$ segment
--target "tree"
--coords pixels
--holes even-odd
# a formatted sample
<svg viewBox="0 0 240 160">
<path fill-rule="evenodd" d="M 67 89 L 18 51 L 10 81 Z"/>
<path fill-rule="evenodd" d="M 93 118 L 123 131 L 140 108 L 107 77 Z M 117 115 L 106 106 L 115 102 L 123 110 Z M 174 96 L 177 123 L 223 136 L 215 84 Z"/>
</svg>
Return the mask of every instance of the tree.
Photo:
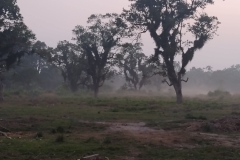
<svg viewBox="0 0 240 160">
<path fill-rule="evenodd" d="M 17 6 L 16 1 L 17 0 L 2 0 L 0 6 L 0 56 L 1 70 L 9 69 L 11 65 L 20 60 L 20 59 L 24 54 L 30 50 L 33 40 L 35 40 L 35 36 L 28 28 L 23 22 L 23 19 L 20 13 L 19 7 Z M 3 99 L 2 94 L 3 86 L 1 80 L 0 83 L 0 101 L 4 100 Z"/>
<path fill-rule="evenodd" d="M 118 56 L 118 60 L 119 68 L 121 68 L 124 74 L 126 81 L 133 86 L 135 90 L 140 89 L 149 82 L 149 78 L 153 75 L 153 69 L 154 69 L 152 65 L 148 63 L 148 58 L 142 51 L 142 47 L 141 49 L 142 44 L 140 43 L 130 44 L 132 43 L 127 43 L 123 45 L 121 52 Z"/>
<path fill-rule="evenodd" d="M 185 75 L 186 69 L 185 69 L 188 64 L 193 58 L 196 51 L 200 49 L 205 45 L 207 41 L 213 38 L 217 30 L 220 23 L 217 18 L 213 16 L 209 16 L 205 13 L 198 14 L 205 9 L 207 5 L 213 4 L 215 2 L 212 0 L 129 0 L 132 2 L 130 10 L 124 10 L 122 16 L 132 25 L 132 29 L 136 29 L 141 31 L 141 33 L 149 32 L 154 41 L 156 45 L 155 52 L 155 57 L 164 62 L 166 74 L 170 82 L 169 86 L 173 86 L 175 90 L 178 103 L 182 103 L 182 86 L 183 76 Z M 174 65 L 177 55 L 180 55 L 182 59 L 180 70 L 176 72 Z M 189 38 L 191 34 L 193 38 Z"/>
<path fill-rule="evenodd" d="M 98 97 L 99 88 L 104 84 L 105 80 L 113 76 L 115 72 L 114 64 L 114 58 L 118 49 L 122 39 L 128 35 L 127 33 L 126 26 L 123 22 L 118 16 L 117 14 L 109 14 L 103 15 L 92 15 L 88 18 L 88 22 L 89 26 L 88 27 L 76 26 L 73 32 L 75 36 L 74 40 L 76 40 L 78 46 L 80 47 L 87 58 L 88 66 L 87 73 L 91 76 L 93 84 L 93 88 L 95 97 Z"/>
<path fill-rule="evenodd" d="M 54 51 L 52 56 L 53 56 L 51 60 L 54 64 L 60 68 L 64 82 L 68 85 L 72 92 L 76 92 L 81 84 L 83 87 L 84 85 L 88 85 L 91 81 L 89 77 L 86 72 L 87 67 L 86 58 L 86 57 L 76 45 L 71 43 L 67 41 L 60 41 L 57 46 L 57 47 Z"/>
</svg>

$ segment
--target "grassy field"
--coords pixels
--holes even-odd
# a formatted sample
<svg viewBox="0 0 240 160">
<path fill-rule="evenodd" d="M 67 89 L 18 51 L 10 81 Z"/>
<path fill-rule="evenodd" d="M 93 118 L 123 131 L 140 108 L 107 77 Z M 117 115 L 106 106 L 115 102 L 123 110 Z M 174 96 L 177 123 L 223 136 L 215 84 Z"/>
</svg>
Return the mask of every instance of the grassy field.
<svg viewBox="0 0 240 160">
<path fill-rule="evenodd" d="M 220 97 L 210 97 L 201 96 L 194 98 L 186 98 L 184 104 L 178 106 L 175 102 L 175 99 L 171 98 L 151 96 L 114 97 L 114 95 L 110 97 L 103 96 L 98 99 L 83 97 L 59 97 L 52 94 L 46 94 L 30 98 L 28 97 L 7 97 L 4 103 L 0 103 L 0 131 L 5 132 L 8 137 L 4 136 L 0 136 L 0 159 L 33 160 L 45 160 L 56 159 L 70 160 L 79 159 L 85 155 L 99 154 L 112 160 L 202 160 L 238 160 L 240 156 L 240 99 L 238 96 Z"/>
</svg>

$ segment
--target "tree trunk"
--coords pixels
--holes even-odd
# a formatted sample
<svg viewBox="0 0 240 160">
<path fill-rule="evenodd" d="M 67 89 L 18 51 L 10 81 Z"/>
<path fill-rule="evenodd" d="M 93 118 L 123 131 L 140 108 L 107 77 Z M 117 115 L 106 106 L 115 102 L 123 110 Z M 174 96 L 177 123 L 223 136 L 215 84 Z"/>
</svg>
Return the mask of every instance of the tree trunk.
<svg viewBox="0 0 240 160">
<path fill-rule="evenodd" d="M 73 94 L 74 93 L 78 91 L 78 85 L 76 83 L 72 82 L 70 84 L 70 88 Z"/>
<path fill-rule="evenodd" d="M 99 88 L 98 86 L 94 86 L 94 97 L 97 98 L 98 98 Z"/>
<path fill-rule="evenodd" d="M 174 84 L 173 85 L 175 90 L 177 103 L 180 104 L 182 104 L 183 100 L 182 89 L 181 85 L 181 81 L 179 82 L 178 80 L 178 83 Z"/>
<path fill-rule="evenodd" d="M 3 98 L 3 85 L 1 81 L 0 82 L 0 101 L 1 103 L 4 99 Z"/>
<path fill-rule="evenodd" d="M 178 104 L 182 104 L 183 102 L 182 87 L 182 77 L 180 73 L 179 72 L 176 76 L 175 70 L 174 72 L 171 73 L 173 74 L 169 74 L 169 79 L 174 88 L 176 95 L 176 99 Z"/>
</svg>

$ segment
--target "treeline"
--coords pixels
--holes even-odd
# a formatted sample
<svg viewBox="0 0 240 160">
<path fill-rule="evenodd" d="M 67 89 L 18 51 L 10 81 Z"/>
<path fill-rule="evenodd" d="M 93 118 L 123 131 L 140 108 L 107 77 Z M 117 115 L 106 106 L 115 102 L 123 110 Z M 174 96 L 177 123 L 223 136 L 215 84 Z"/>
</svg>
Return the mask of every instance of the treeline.
<svg viewBox="0 0 240 160">
<path fill-rule="evenodd" d="M 220 90 L 224 91 L 228 91 L 232 93 L 240 93 L 240 65 L 233 65 L 232 67 L 226 68 L 222 70 L 215 70 L 214 72 L 210 66 L 203 68 L 196 68 L 194 67 L 189 70 L 186 74 L 186 76 L 190 78 L 189 79 L 188 83 L 184 84 L 184 87 L 191 88 L 191 90 L 195 90 L 198 93 L 205 93 L 208 91 Z"/>
<path fill-rule="evenodd" d="M 102 87 L 113 78 L 122 77 L 127 83 L 121 88 L 126 89 L 141 90 L 145 85 L 151 85 L 160 90 L 163 81 L 174 89 L 178 103 L 183 103 L 182 86 L 182 82 L 188 82 L 185 78 L 187 72 L 186 67 L 193 58 L 196 51 L 203 48 L 206 42 L 214 38 L 218 29 L 220 23 L 216 16 L 209 16 L 203 11 L 207 6 L 213 4 L 213 1 L 201 0 L 197 0 L 193 2 L 182 0 L 177 1 L 169 0 L 162 1 L 148 0 L 129 0 L 132 2 L 128 9 L 124 9 L 121 14 L 112 13 L 100 14 L 93 14 L 88 18 L 86 26 L 77 25 L 72 31 L 73 35 L 71 42 L 64 40 L 59 42 L 56 48 L 49 47 L 43 42 L 37 41 L 34 34 L 23 22 L 23 18 L 17 5 L 16 0 L 1 0 L 0 9 L 0 102 L 3 98 L 2 94 L 4 86 L 8 88 L 14 88 L 18 86 L 28 89 L 34 88 L 53 89 L 60 85 L 62 80 L 65 86 L 73 92 L 83 89 L 93 91 L 95 97 L 97 97 L 100 89 Z M 141 34 L 148 32 L 156 44 L 150 57 L 142 52 Z M 176 59 L 177 55 L 181 57 L 181 62 L 177 64 Z"/>
<path fill-rule="evenodd" d="M 19 91 L 23 90 L 30 91 L 36 91 L 53 92 L 59 89 L 66 90 L 73 92 L 84 92 L 88 91 L 91 92 L 92 88 L 92 82 L 90 77 L 89 80 L 87 75 L 80 75 L 79 81 L 75 80 L 70 77 L 65 77 L 70 73 L 65 73 L 62 67 L 57 66 L 36 54 L 32 55 L 26 55 L 21 59 L 21 63 L 17 65 L 12 67 L 9 71 L 4 74 L 4 85 L 7 90 Z M 217 90 L 228 91 L 232 93 L 239 93 L 240 89 L 240 65 L 235 65 L 228 68 L 221 70 L 217 70 L 213 71 L 212 67 L 208 66 L 204 68 L 198 68 L 194 67 L 187 71 L 185 77 L 189 78 L 188 82 L 184 83 L 185 93 L 198 94 L 205 94 L 211 91 Z M 130 75 L 127 69 L 130 68 L 117 68 L 118 73 L 110 77 L 103 86 L 102 90 L 105 90 L 106 92 L 127 91 L 141 90 L 146 92 L 165 93 L 169 91 L 170 87 L 163 82 L 165 78 L 160 75 L 153 75 L 145 77 L 145 82 L 142 84 L 143 79 L 145 74 L 141 73 L 138 68 L 138 65 L 134 65 L 135 68 L 133 70 L 135 74 Z M 131 57 L 131 60 L 137 62 L 139 57 Z M 116 64 L 123 65 L 122 62 Z M 87 78 L 85 83 L 83 78 Z M 75 71 L 73 74 L 77 76 Z M 134 75 L 136 79 L 132 78 Z M 128 62 L 127 64 L 132 64 Z M 123 69 L 122 73 L 121 69 Z"/>
</svg>

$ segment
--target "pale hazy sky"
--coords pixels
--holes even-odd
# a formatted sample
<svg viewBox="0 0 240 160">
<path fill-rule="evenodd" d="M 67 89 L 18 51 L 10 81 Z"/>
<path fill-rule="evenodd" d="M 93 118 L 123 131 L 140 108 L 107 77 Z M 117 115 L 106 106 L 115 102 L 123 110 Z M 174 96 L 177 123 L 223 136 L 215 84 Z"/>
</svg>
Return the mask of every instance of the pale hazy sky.
<svg viewBox="0 0 240 160">
<path fill-rule="evenodd" d="M 55 47 L 60 40 L 71 40 L 72 36 L 72 29 L 77 25 L 86 25 L 86 21 L 89 15 L 96 13 L 121 13 L 122 8 L 128 8 L 128 0 L 17 0 L 26 24 L 36 35 L 38 40 L 43 41 L 50 46 Z M 240 8 L 239 10 L 240 0 L 228 0 L 224 1 L 220 0 L 214 0 L 216 1 L 214 5 L 207 8 L 207 13 L 218 17 L 222 24 L 221 24 L 218 32 L 219 36 L 208 42 L 202 50 L 196 53 L 194 59 L 191 63 L 188 68 L 193 66 L 200 67 L 204 67 L 208 65 L 213 66 L 214 69 L 222 69 L 230 66 L 234 64 L 240 64 Z M 154 43 L 148 34 L 143 36 L 144 52 L 148 55 L 153 54 Z"/>
</svg>

